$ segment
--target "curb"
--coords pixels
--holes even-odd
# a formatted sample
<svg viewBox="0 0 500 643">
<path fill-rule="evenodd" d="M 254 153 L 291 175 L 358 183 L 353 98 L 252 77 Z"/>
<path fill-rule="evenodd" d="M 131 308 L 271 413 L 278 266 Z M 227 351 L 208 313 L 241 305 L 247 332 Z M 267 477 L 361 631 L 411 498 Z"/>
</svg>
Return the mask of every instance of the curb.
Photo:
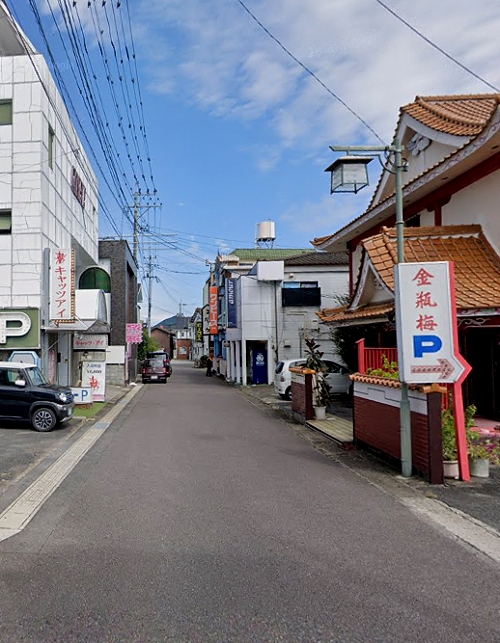
<svg viewBox="0 0 500 643">
<path fill-rule="evenodd" d="M 45 502 L 56 490 L 91 448 L 101 437 L 124 408 L 143 387 L 137 386 L 120 398 L 106 414 L 96 421 L 51 465 L 14 500 L 0 515 L 0 542 L 20 533 L 29 523 L 41 508 Z"/>
</svg>

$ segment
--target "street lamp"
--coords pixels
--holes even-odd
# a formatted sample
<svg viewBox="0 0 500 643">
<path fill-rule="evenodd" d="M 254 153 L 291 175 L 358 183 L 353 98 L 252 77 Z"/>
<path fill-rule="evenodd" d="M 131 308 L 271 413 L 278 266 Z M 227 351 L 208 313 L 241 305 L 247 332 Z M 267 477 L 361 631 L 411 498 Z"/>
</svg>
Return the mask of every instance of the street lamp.
<svg viewBox="0 0 500 643">
<path fill-rule="evenodd" d="M 333 152 L 343 152 L 349 155 L 339 158 L 324 171 L 331 173 L 331 193 L 338 192 L 347 192 L 356 193 L 368 184 L 367 164 L 381 152 L 393 157 L 390 162 L 393 169 L 385 168 L 395 176 L 396 233 L 397 249 L 397 263 L 404 263 L 404 232 L 402 172 L 406 170 L 406 163 L 403 159 L 402 154 L 404 147 L 396 137 L 391 146 L 329 146 Z M 407 382 L 401 382 L 400 429 L 402 473 L 403 477 L 411 477 L 412 473 L 411 418 Z M 359 152 L 366 152 L 372 154 L 369 156 L 355 156 Z"/>
</svg>

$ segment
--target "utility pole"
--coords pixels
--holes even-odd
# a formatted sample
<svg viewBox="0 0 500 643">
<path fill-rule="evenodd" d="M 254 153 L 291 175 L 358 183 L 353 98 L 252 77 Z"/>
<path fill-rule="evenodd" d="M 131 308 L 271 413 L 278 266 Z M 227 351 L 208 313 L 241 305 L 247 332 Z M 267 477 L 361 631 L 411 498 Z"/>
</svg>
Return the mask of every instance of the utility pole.
<svg viewBox="0 0 500 643">
<path fill-rule="evenodd" d="M 138 242 L 139 220 L 139 196 L 138 183 L 136 183 L 136 189 L 134 193 L 134 216 L 133 239 L 133 257 L 137 265 L 138 253 Z"/>
<path fill-rule="evenodd" d="M 147 317 L 148 335 L 151 336 L 151 322 L 152 300 L 152 287 L 153 273 L 152 257 L 150 253 L 149 257 L 148 270 L 148 313 Z"/>
</svg>

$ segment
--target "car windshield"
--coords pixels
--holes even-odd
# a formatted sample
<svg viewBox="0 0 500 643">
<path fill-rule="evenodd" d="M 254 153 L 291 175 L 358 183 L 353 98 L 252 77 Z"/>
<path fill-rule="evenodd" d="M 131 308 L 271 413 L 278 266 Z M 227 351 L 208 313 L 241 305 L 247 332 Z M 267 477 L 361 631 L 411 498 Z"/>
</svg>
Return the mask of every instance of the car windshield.
<svg viewBox="0 0 500 643">
<path fill-rule="evenodd" d="M 282 371 L 284 366 L 284 362 L 279 362 L 275 369 L 275 373 L 278 374 Z"/>
<path fill-rule="evenodd" d="M 40 369 L 37 367 L 33 367 L 28 369 L 27 370 L 30 381 L 33 386 L 39 386 L 48 384 L 47 380 Z"/>
<path fill-rule="evenodd" d="M 148 359 L 146 365 L 150 367 L 163 367 L 164 365 L 164 359 L 162 358 L 157 358 L 153 359 Z"/>
</svg>

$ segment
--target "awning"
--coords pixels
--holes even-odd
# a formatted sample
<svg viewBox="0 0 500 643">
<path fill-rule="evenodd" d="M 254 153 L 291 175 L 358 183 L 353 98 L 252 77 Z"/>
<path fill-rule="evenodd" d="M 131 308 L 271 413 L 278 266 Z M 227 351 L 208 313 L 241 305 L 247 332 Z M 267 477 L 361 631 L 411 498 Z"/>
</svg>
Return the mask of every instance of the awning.
<svg viewBox="0 0 500 643">
<path fill-rule="evenodd" d="M 52 320 L 41 329 L 52 332 L 71 332 L 106 333 L 110 333 L 110 323 L 108 315 L 108 308 L 104 291 L 95 289 L 88 290 L 75 290 L 75 320 L 67 322 Z"/>
</svg>

